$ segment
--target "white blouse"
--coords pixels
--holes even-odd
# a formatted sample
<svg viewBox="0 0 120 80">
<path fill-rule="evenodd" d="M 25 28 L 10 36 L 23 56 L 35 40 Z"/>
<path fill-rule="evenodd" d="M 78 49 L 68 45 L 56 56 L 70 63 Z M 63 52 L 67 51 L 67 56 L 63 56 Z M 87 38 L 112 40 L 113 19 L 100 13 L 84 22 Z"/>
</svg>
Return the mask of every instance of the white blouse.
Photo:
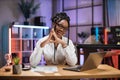
<svg viewBox="0 0 120 80">
<path fill-rule="evenodd" d="M 30 57 L 30 62 L 31 66 L 35 66 L 38 65 L 41 59 L 41 56 L 44 55 L 45 60 L 47 64 L 66 64 L 67 63 L 69 65 L 75 65 L 77 62 L 77 57 L 75 51 L 76 53 L 75 48 L 75 47 L 71 40 L 69 40 L 69 45 L 65 48 L 64 49 L 60 43 L 57 48 L 56 50 L 54 47 L 54 43 L 49 43 L 45 45 L 45 46 L 41 48 L 40 46 L 41 42 L 42 42 L 48 38 L 48 36 L 44 36 L 46 37 L 39 39 L 37 43 L 36 42 L 36 47 L 35 47 L 33 52 Z M 67 43 L 68 38 L 64 37 L 62 37 L 63 38 L 61 39 Z"/>
</svg>

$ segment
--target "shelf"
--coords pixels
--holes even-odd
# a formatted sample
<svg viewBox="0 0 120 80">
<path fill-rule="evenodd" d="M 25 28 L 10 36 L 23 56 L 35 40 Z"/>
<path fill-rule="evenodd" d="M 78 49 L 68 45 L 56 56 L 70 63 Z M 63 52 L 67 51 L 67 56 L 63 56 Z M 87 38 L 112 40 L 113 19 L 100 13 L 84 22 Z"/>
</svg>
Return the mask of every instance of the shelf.
<svg viewBox="0 0 120 80">
<path fill-rule="evenodd" d="M 47 26 L 40 26 L 28 25 L 13 25 L 14 28 L 28 28 L 28 29 L 32 28 L 30 29 L 34 28 L 35 30 L 35 28 L 40 29 L 49 29 L 49 27 Z"/>
<path fill-rule="evenodd" d="M 31 52 L 22 52 L 22 62 L 27 63 L 29 63 L 29 58 L 31 54 Z"/>
<path fill-rule="evenodd" d="M 32 33 L 33 37 L 34 38 L 42 38 L 44 33 L 43 34 L 44 30 L 43 32 L 44 29 L 33 29 L 33 35 Z"/>
<path fill-rule="evenodd" d="M 32 40 L 22 40 L 22 51 L 28 51 L 33 50 L 32 47 L 32 42 L 31 44 Z"/>
<path fill-rule="evenodd" d="M 103 44 L 77 44 L 77 48 L 83 48 L 96 49 L 120 49 L 120 45 L 112 44 L 105 45 Z"/>
<path fill-rule="evenodd" d="M 32 29 L 30 28 L 21 28 L 22 32 L 21 30 L 22 34 L 22 38 L 32 38 L 33 37 L 32 34 Z"/>
<path fill-rule="evenodd" d="M 20 29 L 18 28 L 11 28 L 11 38 L 19 38 L 20 36 Z"/>
<path fill-rule="evenodd" d="M 11 51 L 21 51 L 20 45 L 21 47 L 20 42 L 20 40 L 12 40 L 11 43 Z"/>
<path fill-rule="evenodd" d="M 39 39 L 46 35 L 48 35 L 49 31 L 49 27 L 45 26 L 38 26 L 22 25 L 14 25 L 11 27 L 7 26 L 3 27 L 3 34 L 6 34 L 6 36 L 3 35 L 3 43 L 4 43 L 6 44 L 2 44 L 4 48 L 3 49 L 5 50 L 3 50 L 5 54 L 8 53 L 13 55 L 14 54 L 18 56 L 18 58 L 19 56 L 21 60 L 20 63 L 29 63 L 29 58 L 34 49 L 36 44 Z"/>
<path fill-rule="evenodd" d="M 33 40 L 33 49 L 34 49 L 38 40 Z"/>
<path fill-rule="evenodd" d="M 34 51 L 32 50 L 25 50 L 27 51 L 22 51 L 22 53 L 32 53 Z"/>
</svg>

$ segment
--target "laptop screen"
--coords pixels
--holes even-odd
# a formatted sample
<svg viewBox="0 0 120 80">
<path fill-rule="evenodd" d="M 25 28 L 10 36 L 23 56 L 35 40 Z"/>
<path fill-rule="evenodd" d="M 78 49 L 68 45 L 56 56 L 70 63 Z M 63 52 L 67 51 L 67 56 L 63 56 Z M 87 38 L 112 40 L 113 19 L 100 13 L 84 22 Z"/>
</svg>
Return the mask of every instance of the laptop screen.
<svg viewBox="0 0 120 80">
<path fill-rule="evenodd" d="M 105 51 L 102 52 L 97 52 L 89 53 L 89 55 L 84 64 L 83 63 L 83 68 L 82 66 L 81 71 L 83 71 L 97 68 L 99 65 L 99 63 L 100 65 L 106 53 Z"/>
<path fill-rule="evenodd" d="M 88 57 L 83 65 L 84 66 L 77 65 L 77 66 L 62 68 L 65 70 L 75 71 L 79 72 L 80 71 L 84 71 L 94 69 L 98 67 L 99 65 L 99 63 L 100 65 L 106 53 L 105 51 L 102 52 L 97 52 L 89 53 L 89 56 Z"/>
</svg>

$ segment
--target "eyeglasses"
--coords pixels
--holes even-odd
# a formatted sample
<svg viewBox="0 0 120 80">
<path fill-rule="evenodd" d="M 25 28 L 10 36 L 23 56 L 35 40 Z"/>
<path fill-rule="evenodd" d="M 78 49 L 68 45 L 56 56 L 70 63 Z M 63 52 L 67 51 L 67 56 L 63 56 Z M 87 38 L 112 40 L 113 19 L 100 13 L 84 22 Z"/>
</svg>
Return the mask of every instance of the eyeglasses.
<svg viewBox="0 0 120 80">
<path fill-rule="evenodd" d="M 65 27 L 61 24 L 56 23 L 59 28 L 64 30 L 65 31 L 69 30 L 68 29 L 68 27 Z"/>
</svg>

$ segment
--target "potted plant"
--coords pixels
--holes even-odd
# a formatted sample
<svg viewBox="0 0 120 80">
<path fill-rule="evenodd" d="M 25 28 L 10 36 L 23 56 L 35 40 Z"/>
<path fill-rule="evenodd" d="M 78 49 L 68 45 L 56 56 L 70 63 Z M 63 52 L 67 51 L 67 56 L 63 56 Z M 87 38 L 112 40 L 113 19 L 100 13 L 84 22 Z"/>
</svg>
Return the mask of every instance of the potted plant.
<svg viewBox="0 0 120 80">
<path fill-rule="evenodd" d="M 13 64 L 14 62 L 13 67 L 13 74 L 20 74 L 22 71 L 22 65 L 18 63 L 20 63 L 20 58 L 18 57 L 14 57 L 13 60 Z"/>
<path fill-rule="evenodd" d="M 35 0 L 20 0 L 20 2 L 18 4 L 24 16 L 25 20 L 24 24 L 26 24 L 27 26 L 28 22 L 27 19 L 30 18 L 31 13 L 32 14 L 35 14 L 37 10 L 40 6 L 40 3 L 35 4 L 34 1 Z"/>
</svg>

